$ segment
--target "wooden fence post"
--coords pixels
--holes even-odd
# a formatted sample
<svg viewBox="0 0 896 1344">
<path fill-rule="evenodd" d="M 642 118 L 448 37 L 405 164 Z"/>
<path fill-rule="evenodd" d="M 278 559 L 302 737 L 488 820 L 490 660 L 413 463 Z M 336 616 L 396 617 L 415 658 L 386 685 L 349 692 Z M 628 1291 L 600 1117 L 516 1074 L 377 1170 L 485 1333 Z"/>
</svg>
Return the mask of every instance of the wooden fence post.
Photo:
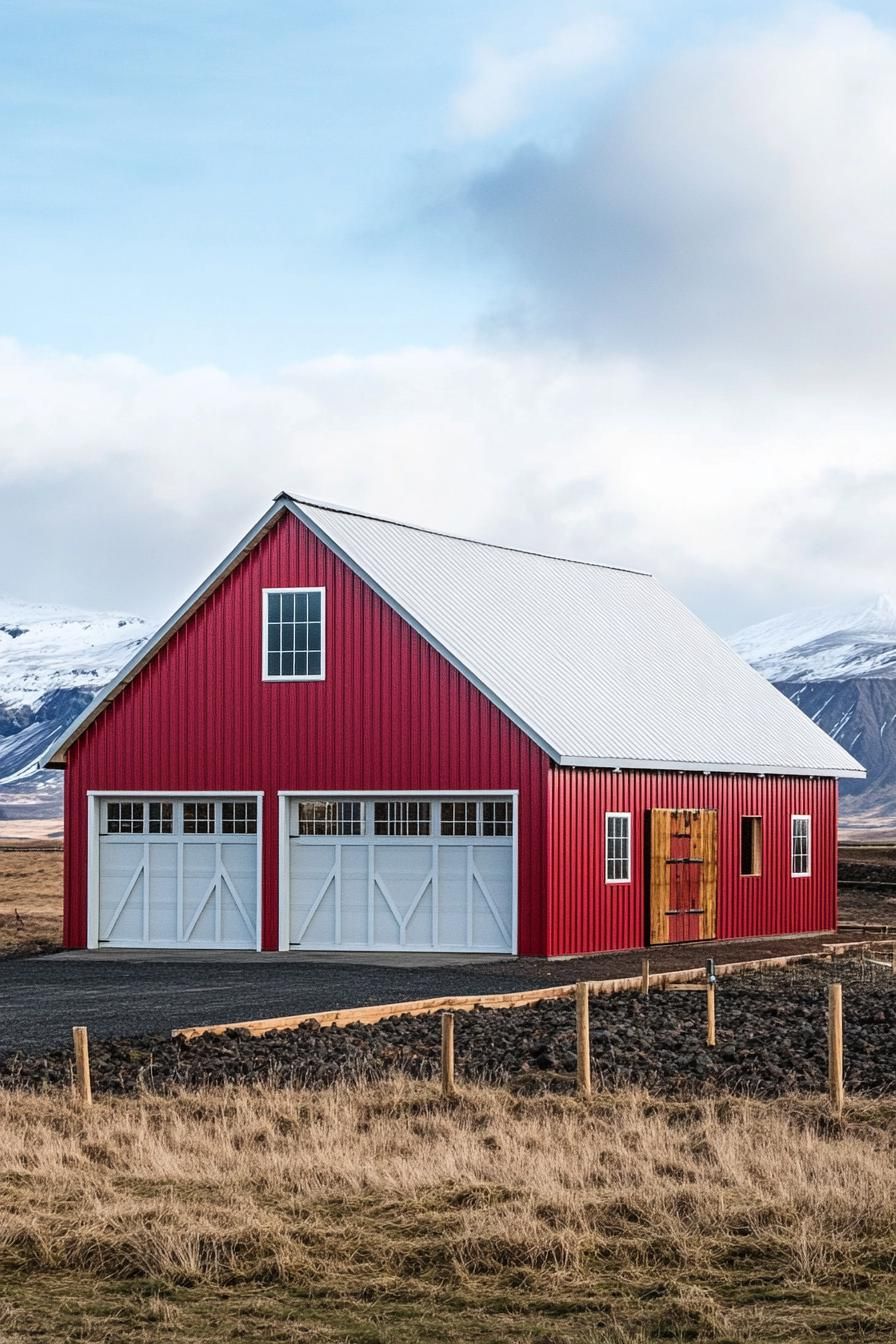
<svg viewBox="0 0 896 1344">
<path fill-rule="evenodd" d="M 446 1012 L 441 1015 L 441 1084 L 442 1096 L 448 1098 L 454 1097 L 456 1093 L 454 1074 L 454 1013 Z"/>
<path fill-rule="evenodd" d="M 835 1119 L 841 1119 L 844 1102 L 843 1062 L 842 985 L 839 981 L 829 984 L 828 1039 L 828 1070 L 831 1113 Z"/>
<path fill-rule="evenodd" d="M 577 1070 L 577 1081 L 578 1091 L 585 1096 L 591 1096 L 591 1067 L 589 1017 L 589 982 L 584 981 L 576 983 Z"/>
<path fill-rule="evenodd" d="M 649 992 L 650 966 L 649 958 L 643 958 L 641 962 L 641 993 L 646 996 Z"/>
<path fill-rule="evenodd" d="M 710 958 L 706 963 L 706 989 L 707 1011 L 707 1031 L 706 1040 L 707 1046 L 714 1047 L 716 1043 L 716 979 L 714 960 Z"/>
<path fill-rule="evenodd" d="M 92 1105 L 92 1092 L 90 1070 L 88 1035 L 86 1027 L 77 1026 L 72 1028 L 75 1060 L 76 1080 L 76 1088 L 80 1101 L 87 1106 Z"/>
</svg>

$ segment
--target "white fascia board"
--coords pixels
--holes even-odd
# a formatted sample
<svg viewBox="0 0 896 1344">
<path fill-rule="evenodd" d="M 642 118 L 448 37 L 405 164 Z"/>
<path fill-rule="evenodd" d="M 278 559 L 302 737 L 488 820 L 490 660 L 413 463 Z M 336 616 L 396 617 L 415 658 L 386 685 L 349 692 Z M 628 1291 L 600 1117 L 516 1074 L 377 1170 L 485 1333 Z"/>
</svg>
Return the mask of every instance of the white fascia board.
<svg viewBox="0 0 896 1344">
<path fill-rule="evenodd" d="M 106 704 L 131 680 L 233 569 L 237 567 L 244 555 L 286 509 L 285 501 L 278 497 L 261 518 L 196 590 L 156 632 L 116 676 L 91 702 L 82 713 L 47 750 L 38 762 L 40 768 L 64 768 L 65 753 L 81 733 L 98 715 Z"/>
<path fill-rule="evenodd" d="M 560 763 L 560 754 L 538 732 L 525 722 L 433 635 L 387 591 L 358 564 L 356 560 L 337 543 L 316 520 L 306 513 L 294 499 L 288 496 L 285 500 L 286 507 L 338 558 L 438 653 L 556 763 Z"/>
<path fill-rule="evenodd" d="M 560 756 L 555 758 L 555 763 L 561 767 L 691 773 L 696 774 L 733 774 L 862 779 L 866 777 L 866 770 L 857 763 L 855 768 L 805 767 L 755 764 L 706 762 L 657 760 L 617 759 Z"/>
</svg>

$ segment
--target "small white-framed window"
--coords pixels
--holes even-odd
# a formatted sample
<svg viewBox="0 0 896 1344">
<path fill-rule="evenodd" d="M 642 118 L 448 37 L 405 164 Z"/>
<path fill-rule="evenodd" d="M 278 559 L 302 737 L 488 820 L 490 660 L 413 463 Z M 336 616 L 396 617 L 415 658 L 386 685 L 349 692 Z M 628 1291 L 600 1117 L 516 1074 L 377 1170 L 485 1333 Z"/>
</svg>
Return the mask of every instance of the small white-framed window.
<svg viewBox="0 0 896 1344">
<path fill-rule="evenodd" d="M 409 836 L 429 835 L 431 831 L 431 803 L 427 800 L 386 800 L 374 802 L 374 835 Z"/>
<path fill-rule="evenodd" d="M 791 818 L 791 877 L 808 877 L 811 873 L 811 816 L 803 814 L 793 814 Z"/>
<path fill-rule="evenodd" d="M 482 800 L 460 799 L 442 801 L 439 805 L 439 833 L 446 837 L 465 837 L 508 838 L 513 836 L 513 800 Z"/>
<path fill-rule="evenodd" d="M 626 883 L 631 881 L 631 813 L 610 812 L 605 814 L 605 879 L 607 883 Z"/>
<path fill-rule="evenodd" d="M 214 834 L 216 825 L 216 806 L 214 802 L 184 802 L 183 807 L 183 828 L 184 834 Z"/>
<path fill-rule="evenodd" d="M 264 680 L 304 681 L 325 679 L 325 588 L 263 589 L 263 657 L 262 676 Z"/>
<path fill-rule="evenodd" d="M 222 802 L 222 834 L 244 835 L 257 833 L 257 802 L 253 800 L 236 800 Z"/>
<path fill-rule="evenodd" d="M 301 799 L 297 805 L 298 836 L 362 836 L 365 832 L 365 805 L 363 801 L 354 800 Z"/>
<path fill-rule="evenodd" d="M 148 830 L 150 834 L 173 834 L 174 806 L 172 802 L 149 802 L 148 807 Z"/>
<path fill-rule="evenodd" d="M 105 830 L 107 834 L 144 834 L 144 803 L 134 801 L 108 801 L 106 805 Z"/>
</svg>

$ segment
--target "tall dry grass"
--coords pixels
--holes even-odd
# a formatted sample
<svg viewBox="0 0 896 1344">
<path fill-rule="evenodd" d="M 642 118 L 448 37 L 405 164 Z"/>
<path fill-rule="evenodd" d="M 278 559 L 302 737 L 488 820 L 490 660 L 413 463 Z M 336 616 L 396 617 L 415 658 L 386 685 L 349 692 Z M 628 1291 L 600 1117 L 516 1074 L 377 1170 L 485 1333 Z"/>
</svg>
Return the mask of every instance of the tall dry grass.
<svg viewBox="0 0 896 1344">
<path fill-rule="evenodd" d="M 430 1088 L 399 1081 L 369 1089 L 308 1093 L 235 1089 L 169 1098 L 109 1099 L 84 1112 L 66 1097 L 0 1093 L 0 1275 L 70 1274 L 194 1289 L 266 1285 L 327 1302 L 411 1300 L 434 1312 L 447 1294 L 456 1305 L 562 1302 L 596 1314 L 612 1332 L 587 1338 L 803 1339 L 806 1314 L 834 1301 L 865 1301 L 869 1319 L 896 1325 L 892 1288 L 896 1243 L 895 1105 L 854 1102 L 845 1129 L 831 1129 L 816 1101 L 772 1105 L 740 1098 L 672 1104 L 629 1093 L 585 1104 L 573 1098 L 515 1098 L 499 1091 L 469 1089 L 457 1104 L 442 1103 Z M 641 1334 L 658 1315 L 694 1326 L 682 1336 Z"/>
</svg>

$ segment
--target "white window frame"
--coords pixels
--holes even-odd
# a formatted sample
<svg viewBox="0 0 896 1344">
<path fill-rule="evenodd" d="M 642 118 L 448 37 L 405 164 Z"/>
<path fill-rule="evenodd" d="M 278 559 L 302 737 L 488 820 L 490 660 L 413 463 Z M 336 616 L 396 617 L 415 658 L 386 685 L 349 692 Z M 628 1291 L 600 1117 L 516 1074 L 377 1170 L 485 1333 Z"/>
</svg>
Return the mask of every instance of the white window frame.
<svg viewBox="0 0 896 1344">
<path fill-rule="evenodd" d="M 325 587 L 305 586 L 262 588 L 262 680 L 268 682 L 309 682 L 324 681 L 326 677 L 326 638 L 327 630 L 326 591 Z M 268 596 L 276 594 L 317 594 L 321 597 L 321 669 L 319 674 L 268 675 Z"/>
<path fill-rule="evenodd" d="M 605 884 L 610 885 L 630 884 L 632 880 L 632 825 L 630 812 L 606 812 L 604 828 L 604 876 Z M 609 844 L 609 821 L 624 819 L 627 824 L 627 830 L 626 877 L 610 877 L 609 872 L 610 863 Z"/>
<path fill-rule="evenodd" d="M 790 825 L 790 862 L 791 878 L 798 879 L 811 877 L 812 873 L 812 818 L 810 814 L 791 814 Z M 794 862 L 795 856 L 794 843 L 795 839 L 794 826 L 795 821 L 806 821 L 806 872 L 795 871 Z"/>
</svg>

